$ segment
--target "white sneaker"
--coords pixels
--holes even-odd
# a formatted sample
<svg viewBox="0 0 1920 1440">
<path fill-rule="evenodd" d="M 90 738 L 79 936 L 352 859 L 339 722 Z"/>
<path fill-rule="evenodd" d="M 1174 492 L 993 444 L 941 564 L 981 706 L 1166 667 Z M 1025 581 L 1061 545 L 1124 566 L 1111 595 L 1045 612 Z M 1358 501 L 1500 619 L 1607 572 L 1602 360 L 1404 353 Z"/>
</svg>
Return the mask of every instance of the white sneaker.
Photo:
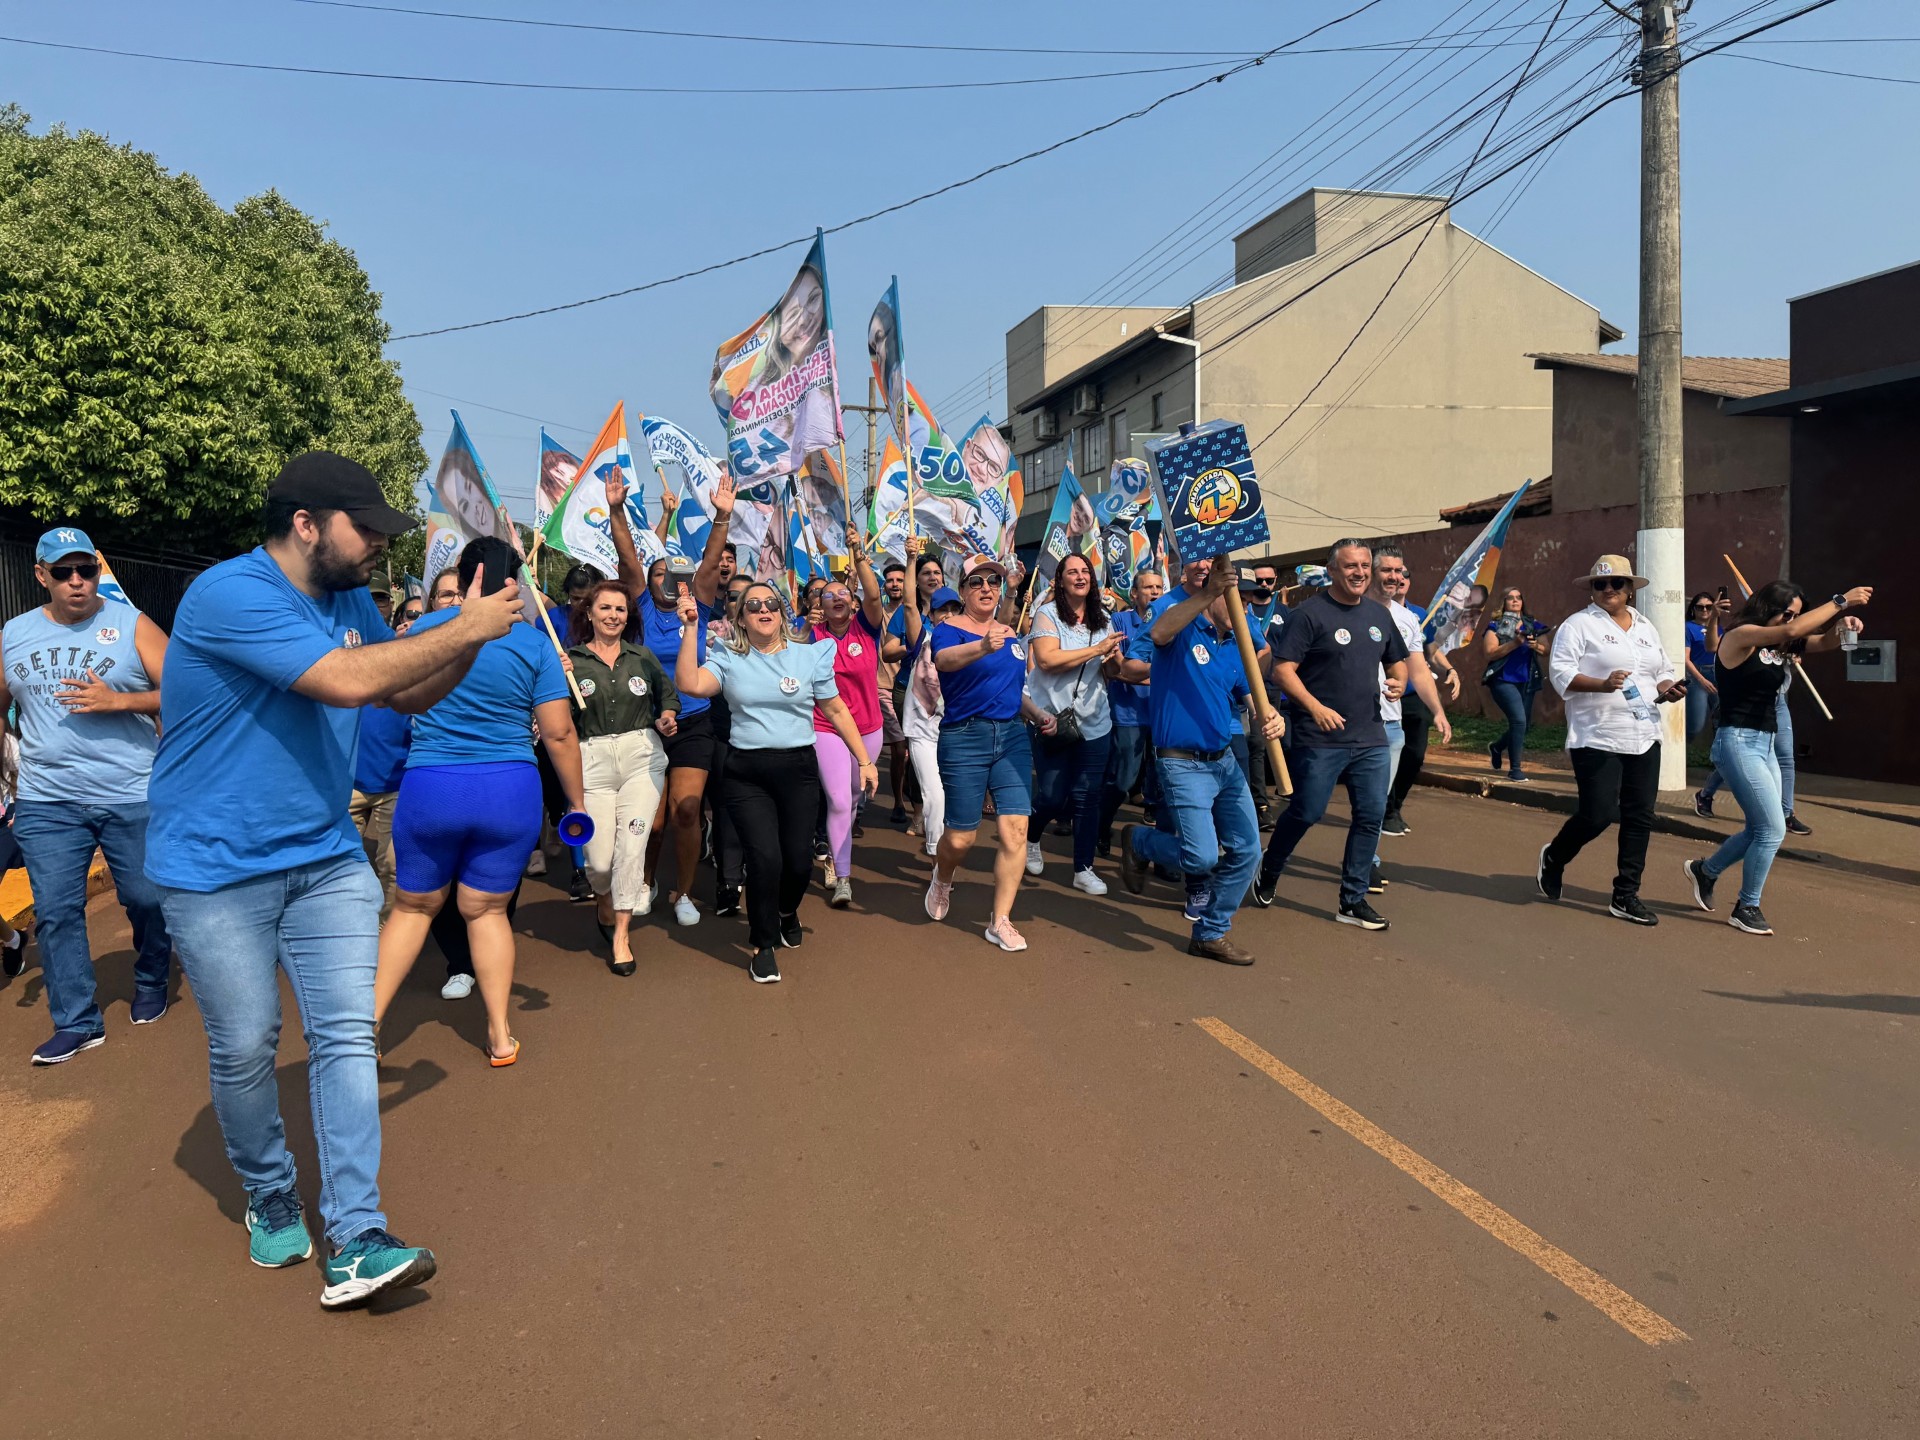
<svg viewBox="0 0 1920 1440">
<path fill-rule="evenodd" d="M 1045 862 L 1039 843 L 1028 842 L 1025 867 L 1028 875 L 1037 877 L 1043 874 Z"/>
<path fill-rule="evenodd" d="M 456 974 L 448 978 L 441 990 L 441 997 L 445 1000 L 457 1000 L 466 998 L 471 995 L 475 987 L 475 978 L 468 974 Z"/>
<path fill-rule="evenodd" d="M 683 894 L 673 902 L 673 911 L 676 922 L 682 926 L 692 926 L 698 924 L 702 914 L 688 895 Z"/>
<path fill-rule="evenodd" d="M 655 895 L 655 887 L 648 885 L 643 885 L 640 890 L 638 900 L 634 908 L 633 914 L 640 916 L 650 915 L 653 906 Z"/>
<path fill-rule="evenodd" d="M 1074 888 L 1093 896 L 1105 896 L 1108 892 L 1108 887 L 1100 877 L 1090 868 L 1074 872 L 1071 883 Z"/>
<path fill-rule="evenodd" d="M 525 869 L 524 874 L 530 877 L 547 875 L 547 858 L 542 849 L 536 847 L 532 852 Z"/>
</svg>

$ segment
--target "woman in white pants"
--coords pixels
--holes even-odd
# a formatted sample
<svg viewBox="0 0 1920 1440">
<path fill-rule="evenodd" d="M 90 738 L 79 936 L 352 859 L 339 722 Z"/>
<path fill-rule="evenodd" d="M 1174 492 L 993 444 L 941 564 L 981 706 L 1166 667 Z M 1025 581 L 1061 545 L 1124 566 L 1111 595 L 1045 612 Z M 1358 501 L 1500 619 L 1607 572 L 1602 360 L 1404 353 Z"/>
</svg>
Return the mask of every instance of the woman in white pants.
<svg viewBox="0 0 1920 1440">
<path fill-rule="evenodd" d="M 597 900 L 600 929 L 612 948 L 606 964 L 615 976 L 631 977 L 637 969 L 628 936 L 631 917 L 651 911 L 652 895 L 644 880 L 646 846 L 665 782 L 667 758 L 662 738 L 674 735 L 681 701 L 658 659 L 645 647 L 625 639 L 630 607 L 625 588 L 617 581 L 602 581 L 589 590 L 571 612 L 569 662 L 585 704 L 576 721 L 581 736 L 585 807 L 595 831 L 585 848 L 585 868 Z"/>
<path fill-rule="evenodd" d="M 930 647 L 921 643 L 909 671 L 902 727 L 921 792 L 925 853 L 935 857 L 944 826 L 945 800 L 938 764 L 939 735 L 943 703 L 940 683 Z M 924 629 L 960 613 L 962 606 L 957 592 L 950 587 L 940 587 L 929 599 L 931 614 L 925 627 L 917 627 L 918 613 L 909 614 L 908 629 Z M 917 605 L 917 600 L 911 597 L 904 604 Z"/>
</svg>

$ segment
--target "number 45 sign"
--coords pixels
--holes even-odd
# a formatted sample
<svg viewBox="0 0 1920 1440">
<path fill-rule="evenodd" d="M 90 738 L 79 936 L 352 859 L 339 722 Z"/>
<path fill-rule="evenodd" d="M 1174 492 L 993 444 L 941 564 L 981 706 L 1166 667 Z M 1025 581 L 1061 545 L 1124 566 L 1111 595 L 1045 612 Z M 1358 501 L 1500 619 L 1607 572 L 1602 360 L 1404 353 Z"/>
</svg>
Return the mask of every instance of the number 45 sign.
<svg viewBox="0 0 1920 1440">
<path fill-rule="evenodd" d="M 1153 468 L 1154 488 L 1167 524 L 1169 546 L 1182 565 L 1267 543 L 1271 536 L 1243 425 L 1214 420 L 1174 437 L 1148 442 L 1147 453 Z"/>
<path fill-rule="evenodd" d="M 790 452 L 790 445 L 772 430 L 763 425 L 754 436 L 738 435 L 729 444 L 728 453 L 730 469 L 736 478 L 744 481 L 768 468 L 779 469 L 779 460 Z"/>
</svg>

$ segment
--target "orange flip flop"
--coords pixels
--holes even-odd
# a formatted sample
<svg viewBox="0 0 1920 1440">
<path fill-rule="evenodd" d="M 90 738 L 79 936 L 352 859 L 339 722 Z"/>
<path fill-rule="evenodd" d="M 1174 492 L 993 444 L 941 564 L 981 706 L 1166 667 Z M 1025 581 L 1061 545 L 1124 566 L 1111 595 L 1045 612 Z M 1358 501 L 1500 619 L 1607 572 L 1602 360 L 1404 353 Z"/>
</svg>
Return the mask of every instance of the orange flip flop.
<svg viewBox="0 0 1920 1440">
<path fill-rule="evenodd" d="M 519 1040 L 512 1038 L 513 1049 L 506 1056 L 497 1056 L 492 1054 L 489 1046 L 489 1063 L 492 1068 L 503 1068 L 511 1066 L 517 1062 L 521 1048 Z"/>
</svg>

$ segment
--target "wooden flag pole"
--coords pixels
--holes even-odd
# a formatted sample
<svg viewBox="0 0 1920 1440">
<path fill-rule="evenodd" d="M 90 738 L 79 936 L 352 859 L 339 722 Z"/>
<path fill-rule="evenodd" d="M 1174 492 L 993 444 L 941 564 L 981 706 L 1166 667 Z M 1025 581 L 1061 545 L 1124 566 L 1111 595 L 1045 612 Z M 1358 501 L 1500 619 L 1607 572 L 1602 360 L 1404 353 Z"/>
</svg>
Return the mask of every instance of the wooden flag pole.
<svg viewBox="0 0 1920 1440">
<path fill-rule="evenodd" d="M 1832 722 L 1834 717 L 1823 698 L 1807 674 L 1799 657 L 1793 656 L 1792 661 L 1795 671 L 1825 718 Z M 1729 556 L 1723 553 L 1723 559 L 1728 566 L 1746 598 L 1751 598 L 1752 588 Z"/>
<path fill-rule="evenodd" d="M 1257 722 L 1263 735 L 1268 715 L 1272 713 L 1260 671 L 1244 605 L 1236 583 L 1226 591 L 1229 616 L 1245 672 Z M 1293 788 L 1284 753 L 1278 740 L 1265 740 L 1272 775 L 1282 796 L 1291 796 Z M 1215 564 L 1229 563 L 1224 555 L 1214 559 Z"/>
<path fill-rule="evenodd" d="M 529 585 L 533 594 L 533 600 L 557 653 L 564 659 L 567 651 L 559 638 L 537 582 L 537 559 L 543 538 L 540 532 L 536 531 L 533 545 L 525 564 Z M 569 667 L 562 667 L 576 706 L 584 710 L 585 699 Z"/>
</svg>

